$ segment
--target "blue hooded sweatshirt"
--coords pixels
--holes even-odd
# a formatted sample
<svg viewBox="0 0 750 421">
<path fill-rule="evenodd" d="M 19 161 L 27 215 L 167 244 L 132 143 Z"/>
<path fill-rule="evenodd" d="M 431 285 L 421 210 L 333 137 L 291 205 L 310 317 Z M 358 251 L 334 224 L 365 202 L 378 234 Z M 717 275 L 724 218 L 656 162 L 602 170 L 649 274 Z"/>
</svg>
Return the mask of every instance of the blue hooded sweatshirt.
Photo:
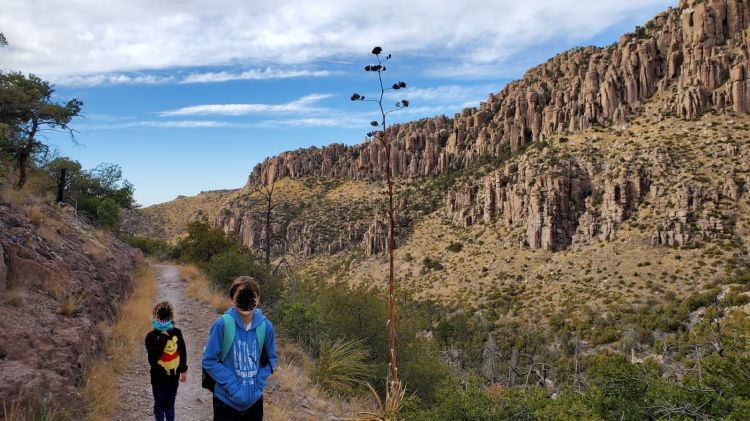
<svg viewBox="0 0 750 421">
<path fill-rule="evenodd" d="M 224 330 L 224 321 L 221 316 L 215 321 L 210 330 L 207 344 L 203 354 L 202 366 L 216 382 L 214 396 L 236 410 L 241 411 L 247 410 L 261 398 L 268 377 L 276 369 L 277 357 L 275 346 L 275 334 L 272 324 L 263 315 L 261 309 L 255 308 L 250 328 L 246 331 L 239 313 L 233 306 L 225 313 L 232 316 L 235 322 L 235 336 L 233 345 L 224 361 L 220 363 L 222 338 Z M 270 364 L 260 367 L 261 351 L 257 340 L 256 329 L 260 323 L 266 323 L 266 330 L 264 342 L 264 348 Z"/>
</svg>

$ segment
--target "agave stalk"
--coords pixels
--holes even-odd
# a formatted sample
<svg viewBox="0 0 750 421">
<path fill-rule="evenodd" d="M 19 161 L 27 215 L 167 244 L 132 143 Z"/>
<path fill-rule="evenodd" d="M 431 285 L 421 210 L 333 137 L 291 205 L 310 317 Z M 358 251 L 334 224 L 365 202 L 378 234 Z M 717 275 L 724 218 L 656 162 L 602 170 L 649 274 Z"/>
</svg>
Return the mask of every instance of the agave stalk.
<svg viewBox="0 0 750 421">
<path fill-rule="evenodd" d="M 380 111 L 381 118 L 380 122 L 373 120 L 370 125 L 379 129 L 368 133 L 368 137 L 372 137 L 383 146 L 386 156 L 386 167 L 385 176 L 387 185 L 388 205 L 388 221 L 389 219 L 387 246 L 389 258 L 389 279 L 388 283 L 389 297 L 389 318 L 388 322 L 389 332 L 388 340 L 390 357 L 388 381 L 389 385 L 387 390 L 396 385 L 401 388 L 398 376 L 398 370 L 396 350 L 395 317 L 395 284 L 394 253 L 395 245 L 394 234 L 395 218 L 394 195 L 394 186 L 392 168 L 392 143 L 387 134 L 386 116 L 389 114 L 409 106 L 409 101 L 405 100 L 398 101 L 393 109 L 386 111 L 383 100 L 386 90 L 398 90 L 406 87 L 406 83 L 402 81 L 394 84 L 389 89 L 384 86 L 382 75 L 386 70 L 384 63 L 391 59 L 391 54 L 381 59 L 382 47 L 375 47 L 371 53 L 377 58 L 377 64 L 365 66 L 365 71 L 377 73 L 380 91 L 378 99 L 367 99 L 361 95 L 356 93 L 351 96 L 351 101 L 368 101 L 377 103 Z"/>
</svg>

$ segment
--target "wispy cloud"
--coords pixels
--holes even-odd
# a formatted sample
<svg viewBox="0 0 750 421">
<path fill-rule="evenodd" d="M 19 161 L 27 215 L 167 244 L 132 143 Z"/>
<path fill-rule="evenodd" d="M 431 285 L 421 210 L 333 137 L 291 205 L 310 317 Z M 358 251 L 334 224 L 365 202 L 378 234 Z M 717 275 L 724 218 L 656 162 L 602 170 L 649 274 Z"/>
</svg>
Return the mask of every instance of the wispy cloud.
<svg viewBox="0 0 750 421">
<path fill-rule="evenodd" d="M 156 85 L 174 83 L 184 84 L 205 83 L 217 83 L 238 80 L 262 80 L 322 77 L 330 76 L 336 73 L 329 70 L 306 70 L 297 68 L 291 69 L 266 67 L 262 69 L 252 69 L 240 72 L 223 71 L 213 72 L 195 72 L 184 75 L 177 73 L 171 75 L 139 73 L 132 74 L 122 73 L 107 73 L 76 75 L 48 75 L 49 80 L 59 85 L 74 87 L 88 87 L 122 85 Z"/>
<path fill-rule="evenodd" d="M 402 99 L 408 99 L 411 103 L 410 107 L 404 110 L 409 115 L 424 115 L 429 116 L 439 114 L 451 114 L 463 108 L 478 106 L 480 102 L 486 100 L 490 92 L 496 92 L 500 90 L 501 86 L 482 84 L 480 85 L 449 85 L 426 88 L 410 87 L 405 90 L 389 91 L 387 95 L 387 104 L 394 103 Z"/>
<path fill-rule="evenodd" d="M 131 75 L 116 73 L 108 74 L 80 75 L 72 75 L 52 76 L 50 79 L 57 84 L 67 86 L 76 87 L 83 86 L 90 87 L 106 85 L 152 85 L 169 83 L 175 80 L 175 76 L 141 75 Z"/>
<path fill-rule="evenodd" d="M 162 112 L 158 115 L 165 116 L 215 115 L 236 116 L 255 114 L 294 113 L 309 113 L 321 110 L 321 108 L 312 106 L 314 104 L 322 100 L 333 96 L 328 94 L 311 94 L 294 101 L 280 104 L 261 104 L 257 103 L 241 104 L 208 104 L 191 106 Z"/>
<path fill-rule="evenodd" d="M 224 71 L 218 72 L 192 73 L 183 78 L 180 82 L 184 84 L 193 83 L 202 83 L 223 82 L 237 80 L 257 80 L 280 79 L 307 77 L 323 77 L 330 76 L 333 72 L 326 70 L 293 70 L 268 67 L 264 69 L 254 69 L 238 73 L 228 72 Z"/>
<path fill-rule="evenodd" d="M 365 118 L 347 115 L 340 116 L 320 117 L 310 117 L 286 119 L 268 120 L 262 121 L 257 124 L 258 127 L 271 128 L 303 127 L 354 128 L 362 127 L 367 128 L 369 120 Z"/>
<path fill-rule="evenodd" d="M 520 2 L 501 0 L 473 0 L 469 2 L 435 2 L 431 0 L 414 0 L 384 7 L 381 0 L 330 0 L 323 4 L 303 0 L 238 2 L 231 0 L 214 0 L 209 9 L 202 0 L 184 0 L 176 10 L 174 2 L 146 0 L 106 0 L 92 1 L 44 0 L 45 8 L 38 7 L 38 2 L 26 0 L 4 0 L 0 23 L 10 45 L 3 50 L 3 66 L 44 75 L 73 75 L 229 65 L 297 65 L 325 60 L 361 62 L 376 40 L 389 52 L 431 59 L 436 64 L 423 70 L 450 69 L 469 75 L 476 67 L 484 72 L 496 68 L 522 52 L 562 40 L 583 42 L 627 19 L 645 19 L 658 10 L 675 5 L 676 0 L 531 0 Z M 206 78 L 231 77 L 218 74 Z"/>
<path fill-rule="evenodd" d="M 211 128 L 228 128 L 249 127 L 245 124 L 237 124 L 228 122 L 207 120 L 183 120 L 155 121 L 148 120 L 144 121 L 136 121 L 117 123 L 110 123 L 87 125 L 82 126 L 82 130 L 100 130 L 136 128 L 142 127 L 145 128 L 161 128 L 165 129 L 182 128 L 188 129 Z"/>
</svg>

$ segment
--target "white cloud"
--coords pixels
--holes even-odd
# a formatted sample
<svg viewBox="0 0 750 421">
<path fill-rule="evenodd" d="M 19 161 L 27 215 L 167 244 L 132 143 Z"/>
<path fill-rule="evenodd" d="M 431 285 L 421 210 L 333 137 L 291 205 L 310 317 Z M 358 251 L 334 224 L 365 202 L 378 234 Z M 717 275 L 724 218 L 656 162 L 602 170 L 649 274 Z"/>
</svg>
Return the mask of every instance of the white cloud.
<svg viewBox="0 0 750 421">
<path fill-rule="evenodd" d="M 204 0 L 75 0 L 3 0 L 0 27 L 8 38 L 9 46 L 2 50 L 2 66 L 43 75 L 82 75 L 226 65 L 260 66 L 295 65 L 323 60 L 349 60 L 360 63 L 376 42 L 400 57 L 409 55 L 432 59 L 441 65 L 425 69 L 440 74 L 467 74 L 492 71 L 509 58 L 533 47 L 563 39 L 581 42 L 627 18 L 645 19 L 643 9 L 653 11 L 675 5 L 676 0 L 531 0 L 520 2 L 497 0 L 442 1 L 424 0 L 385 3 L 381 0 L 327 0 L 322 3 L 303 0 L 237 2 L 233 0 L 215 0 L 209 3 Z M 220 72 L 203 78 L 223 78 L 237 76 Z"/>
<path fill-rule="evenodd" d="M 291 102 L 279 104 L 208 104 L 191 106 L 159 113 L 162 116 L 214 115 L 237 116 L 255 114 L 288 113 L 308 113 L 321 110 L 320 108 L 312 106 L 313 104 L 331 96 L 327 94 L 311 94 Z"/>
<path fill-rule="evenodd" d="M 113 73 L 111 74 L 79 75 L 64 75 L 51 78 L 54 83 L 67 86 L 89 86 L 87 87 L 106 85 L 147 85 L 168 83 L 174 80 L 174 76 L 139 75 L 137 76 Z"/>
<path fill-rule="evenodd" d="M 388 100 L 392 102 L 402 99 L 407 99 L 413 103 L 440 103 L 444 104 L 471 103 L 478 105 L 479 102 L 487 99 L 489 93 L 498 91 L 501 87 L 494 85 L 481 84 L 483 85 L 452 85 L 438 86 L 426 88 L 408 87 L 403 90 L 393 91 L 389 91 L 387 96 Z"/>
<path fill-rule="evenodd" d="M 314 70 L 274 68 L 267 67 L 262 69 L 252 69 L 241 72 L 230 72 L 226 71 L 212 72 L 196 72 L 185 75 L 174 74 L 170 75 L 148 74 L 140 73 L 134 74 L 116 73 L 78 74 L 49 75 L 45 77 L 58 85 L 77 87 L 81 86 L 90 87 L 116 85 L 153 85 L 171 83 L 189 84 L 196 83 L 208 83 L 223 82 L 235 80 L 258 80 L 283 79 L 309 77 L 326 77 L 335 73 L 327 70 Z"/>
<path fill-rule="evenodd" d="M 236 80 L 256 80 L 279 79 L 306 77 L 321 77 L 330 76 L 332 72 L 325 70 L 312 71 L 310 70 L 300 70 L 282 69 L 268 67 L 262 70 L 254 69 L 239 73 L 235 73 L 223 71 L 219 72 L 191 73 L 181 80 L 180 83 L 199 83 L 222 82 Z"/>
<path fill-rule="evenodd" d="M 369 123 L 369 120 L 352 116 L 343 115 L 336 117 L 313 117 L 262 121 L 257 124 L 258 127 L 271 128 L 300 127 L 323 127 L 354 128 L 366 128 Z"/>
<path fill-rule="evenodd" d="M 172 128 L 214 128 L 245 127 L 248 125 L 236 124 L 222 121 L 200 120 L 172 120 L 170 121 L 135 121 L 119 123 L 111 123 L 88 125 L 83 125 L 81 129 L 86 130 L 117 129 L 136 128 L 141 127 L 146 128 L 163 128 L 167 129 Z"/>
</svg>

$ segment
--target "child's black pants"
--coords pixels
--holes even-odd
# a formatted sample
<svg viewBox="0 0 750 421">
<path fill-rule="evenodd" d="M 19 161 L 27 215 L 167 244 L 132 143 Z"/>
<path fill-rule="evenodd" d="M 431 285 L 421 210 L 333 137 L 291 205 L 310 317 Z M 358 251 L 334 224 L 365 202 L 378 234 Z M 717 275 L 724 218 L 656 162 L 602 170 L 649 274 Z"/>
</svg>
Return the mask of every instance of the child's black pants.
<svg viewBox="0 0 750 421">
<path fill-rule="evenodd" d="M 258 401 L 245 411 L 238 411 L 225 404 L 225 403 L 215 397 L 213 399 L 214 421 L 262 421 L 263 417 L 263 398 L 262 396 Z"/>
<path fill-rule="evenodd" d="M 173 383 L 160 383 L 152 384 L 152 387 L 154 399 L 154 413 L 156 421 L 174 421 L 175 417 L 175 400 L 179 383 L 175 382 Z"/>
</svg>

